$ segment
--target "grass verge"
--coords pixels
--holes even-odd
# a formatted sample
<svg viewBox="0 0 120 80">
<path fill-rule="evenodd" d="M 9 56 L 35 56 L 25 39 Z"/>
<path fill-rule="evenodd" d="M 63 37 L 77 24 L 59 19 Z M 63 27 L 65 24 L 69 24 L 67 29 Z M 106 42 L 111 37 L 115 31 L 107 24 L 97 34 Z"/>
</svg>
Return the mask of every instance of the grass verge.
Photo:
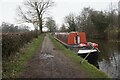
<svg viewBox="0 0 120 80">
<path fill-rule="evenodd" d="M 38 38 L 33 40 L 30 44 L 26 45 L 28 46 L 26 47 L 22 50 L 22 55 L 20 51 L 20 53 L 17 57 L 13 57 L 15 58 L 9 61 L 7 60 L 8 61 L 3 61 L 3 70 L 2 74 L 3 78 L 14 78 L 18 76 L 21 72 L 25 70 L 26 66 L 27 63 L 29 59 L 31 59 L 34 54 L 35 54 L 38 49 L 39 48 L 40 48 L 44 39 L 45 34 L 41 34 Z"/>
<path fill-rule="evenodd" d="M 99 78 L 97 79 L 102 78 L 109 78 L 108 75 L 98 69 L 94 66 L 90 64 L 86 61 L 82 64 L 79 64 L 80 68 L 81 68 L 87 73 L 90 78 Z M 53 38 L 53 36 L 49 35 L 50 38 L 53 43 L 57 48 L 62 50 L 66 56 L 67 56 L 77 63 L 81 63 L 79 62 L 83 60 L 83 58 L 79 56 L 78 56 L 72 51 L 71 50 L 66 48 L 60 43 Z"/>
</svg>

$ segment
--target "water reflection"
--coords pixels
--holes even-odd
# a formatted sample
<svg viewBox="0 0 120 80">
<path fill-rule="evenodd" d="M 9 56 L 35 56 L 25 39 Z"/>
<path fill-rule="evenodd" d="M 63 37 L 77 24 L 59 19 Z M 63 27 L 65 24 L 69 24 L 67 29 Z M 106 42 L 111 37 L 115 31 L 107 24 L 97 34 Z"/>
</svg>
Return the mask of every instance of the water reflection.
<svg viewBox="0 0 120 80">
<path fill-rule="evenodd" d="M 117 57 L 120 57 L 120 43 L 111 42 L 99 40 L 93 40 L 90 42 L 95 42 L 99 44 L 99 48 L 101 52 L 100 51 L 98 62 L 100 69 L 108 74 L 109 77 L 114 78 L 118 78 L 118 74 L 119 76 L 118 71 L 118 65 L 119 59 L 118 61 L 119 58 Z"/>
</svg>

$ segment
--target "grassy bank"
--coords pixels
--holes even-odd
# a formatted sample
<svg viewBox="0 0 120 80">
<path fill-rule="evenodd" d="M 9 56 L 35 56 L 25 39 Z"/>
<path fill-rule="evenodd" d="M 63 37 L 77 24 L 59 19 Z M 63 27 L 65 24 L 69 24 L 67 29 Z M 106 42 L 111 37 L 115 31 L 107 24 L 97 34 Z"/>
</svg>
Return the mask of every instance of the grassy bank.
<svg viewBox="0 0 120 80">
<path fill-rule="evenodd" d="M 94 66 L 90 64 L 86 61 L 82 64 L 79 64 L 80 68 L 81 68 L 88 74 L 90 78 L 108 78 L 108 76 L 103 72 L 98 69 Z M 77 63 L 81 63 L 79 62 L 83 60 L 83 58 L 82 58 L 79 56 L 78 56 L 72 51 L 66 48 L 52 37 L 53 36 L 49 35 L 50 38 L 53 43 L 57 48 L 62 50 L 66 56 L 67 56 Z"/>
<path fill-rule="evenodd" d="M 23 51 L 20 51 L 18 56 L 14 57 L 10 60 L 8 61 L 9 60 L 5 61 L 7 60 L 3 61 L 3 73 L 2 74 L 3 78 L 13 78 L 17 77 L 20 73 L 20 72 L 24 71 L 27 63 L 29 59 L 31 59 L 34 54 L 35 54 L 38 49 L 39 48 L 40 48 L 42 43 L 44 39 L 45 34 L 41 34 L 38 38 L 33 40 L 31 43 L 27 44 L 27 46 L 26 47 L 21 50 Z"/>
</svg>

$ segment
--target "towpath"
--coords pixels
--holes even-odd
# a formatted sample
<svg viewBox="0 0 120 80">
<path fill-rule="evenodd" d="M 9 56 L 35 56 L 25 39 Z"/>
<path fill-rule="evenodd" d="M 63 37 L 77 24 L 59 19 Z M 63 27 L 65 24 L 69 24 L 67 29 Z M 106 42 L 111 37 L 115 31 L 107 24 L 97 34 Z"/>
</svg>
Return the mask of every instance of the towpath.
<svg viewBox="0 0 120 80">
<path fill-rule="evenodd" d="M 69 58 L 63 54 L 62 50 L 57 49 L 52 43 L 51 40 L 50 40 L 48 35 L 46 35 L 43 42 L 42 47 L 43 48 L 39 49 L 38 53 L 36 53 L 28 63 L 27 66 L 26 70 L 18 77 L 23 78 L 86 78 L 88 77 L 86 73 L 80 68 L 79 63 L 78 64 L 73 61 Z"/>
</svg>

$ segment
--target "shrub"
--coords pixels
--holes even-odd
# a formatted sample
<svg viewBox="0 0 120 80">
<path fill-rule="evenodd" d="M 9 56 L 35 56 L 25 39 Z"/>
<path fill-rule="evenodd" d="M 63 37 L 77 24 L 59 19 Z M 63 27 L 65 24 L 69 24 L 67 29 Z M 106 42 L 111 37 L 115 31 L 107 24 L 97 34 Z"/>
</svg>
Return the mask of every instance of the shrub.
<svg viewBox="0 0 120 80">
<path fill-rule="evenodd" d="M 2 33 L 2 55 L 3 59 L 10 56 L 11 55 L 15 55 L 16 52 L 19 51 L 20 48 L 25 44 L 31 41 L 32 39 L 37 37 L 37 35 L 35 31 L 30 31 L 32 32 L 18 33 Z"/>
</svg>

